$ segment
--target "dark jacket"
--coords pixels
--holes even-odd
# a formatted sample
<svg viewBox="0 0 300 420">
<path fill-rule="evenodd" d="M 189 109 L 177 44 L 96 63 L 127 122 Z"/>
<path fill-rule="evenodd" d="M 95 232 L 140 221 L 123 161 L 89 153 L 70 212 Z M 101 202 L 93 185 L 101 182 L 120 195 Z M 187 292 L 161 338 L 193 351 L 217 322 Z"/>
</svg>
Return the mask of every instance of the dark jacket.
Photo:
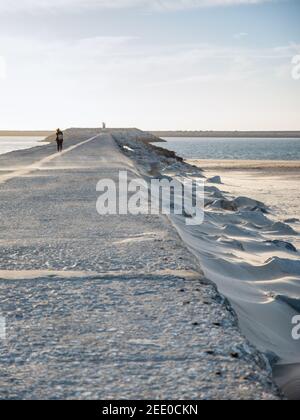
<svg viewBox="0 0 300 420">
<path fill-rule="evenodd" d="M 56 141 L 59 142 L 63 142 L 64 138 L 63 137 L 63 133 L 64 132 L 60 131 L 56 133 Z"/>
</svg>

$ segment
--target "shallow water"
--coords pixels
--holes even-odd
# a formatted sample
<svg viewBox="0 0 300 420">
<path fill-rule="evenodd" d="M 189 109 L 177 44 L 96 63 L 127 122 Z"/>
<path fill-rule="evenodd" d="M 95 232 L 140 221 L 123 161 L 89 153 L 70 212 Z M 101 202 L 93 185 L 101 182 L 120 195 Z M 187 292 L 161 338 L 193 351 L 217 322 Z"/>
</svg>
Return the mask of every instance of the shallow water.
<svg viewBox="0 0 300 420">
<path fill-rule="evenodd" d="M 300 160 L 300 138 L 294 139 L 258 138 L 187 138 L 164 138 L 168 142 L 160 144 L 161 147 L 174 151 L 179 155 L 187 159 L 215 159 L 246 160 L 284 160 L 291 161 Z"/>
<path fill-rule="evenodd" d="M 12 137 L 0 136 L 0 155 L 8 153 L 13 151 L 20 150 L 28 149 L 33 147 L 46 145 L 44 144 L 46 143 L 41 143 L 41 140 L 45 139 L 43 138 L 45 137 L 25 137 L 21 136 L 17 137 Z"/>
</svg>

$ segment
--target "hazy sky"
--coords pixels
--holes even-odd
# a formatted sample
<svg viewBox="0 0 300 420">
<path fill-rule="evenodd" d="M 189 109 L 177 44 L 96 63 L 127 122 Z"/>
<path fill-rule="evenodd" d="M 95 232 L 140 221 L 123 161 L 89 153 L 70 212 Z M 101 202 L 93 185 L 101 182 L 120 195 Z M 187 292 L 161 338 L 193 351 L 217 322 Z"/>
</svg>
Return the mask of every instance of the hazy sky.
<svg viewBox="0 0 300 420">
<path fill-rule="evenodd" d="M 0 0 L 0 129 L 42 129 L 75 126 L 96 126 L 105 120 L 111 126 L 135 126 L 145 129 L 287 129 L 300 129 L 300 80 L 292 79 L 292 57 L 300 53 L 300 0 Z"/>
</svg>

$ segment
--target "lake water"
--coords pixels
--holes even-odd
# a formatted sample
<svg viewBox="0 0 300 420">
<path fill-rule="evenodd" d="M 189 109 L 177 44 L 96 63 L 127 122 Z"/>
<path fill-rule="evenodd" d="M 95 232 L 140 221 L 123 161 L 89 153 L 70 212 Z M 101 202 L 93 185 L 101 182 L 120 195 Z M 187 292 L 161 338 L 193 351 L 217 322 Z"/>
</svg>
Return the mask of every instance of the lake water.
<svg viewBox="0 0 300 420">
<path fill-rule="evenodd" d="M 241 160 L 282 160 L 291 161 L 300 160 L 300 138 L 294 139 L 258 138 L 193 138 L 186 137 L 182 138 L 164 138 L 168 143 L 161 143 L 160 146 L 176 152 L 180 156 L 186 159 Z"/>
<path fill-rule="evenodd" d="M 0 136 L 0 154 L 3 154 L 8 153 L 12 151 L 18 150 L 22 150 L 30 148 L 37 146 L 42 146 L 46 144 L 44 143 L 39 142 L 45 138 L 43 137 L 10 137 Z"/>
</svg>

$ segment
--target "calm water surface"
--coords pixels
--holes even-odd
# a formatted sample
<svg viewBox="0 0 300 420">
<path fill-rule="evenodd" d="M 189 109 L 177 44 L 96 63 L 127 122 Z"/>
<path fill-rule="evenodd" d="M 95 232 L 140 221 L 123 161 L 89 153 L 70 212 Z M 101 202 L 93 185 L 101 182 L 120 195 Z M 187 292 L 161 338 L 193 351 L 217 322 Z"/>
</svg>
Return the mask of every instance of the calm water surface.
<svg viewBox="0 0 300 420">
<path fill-rule="evenodd" d="M 260 138 L 193 138 L 185 137 L 183 138 L 164 138 L 168 143 L 161 143 L 160 146 L 176 152 L 180 156 L 187 159 L 193 159 L 250 160 L 284 160 L 289 161 L 300 160 L 300 138 L 292 139 Z"/>
</svg>

